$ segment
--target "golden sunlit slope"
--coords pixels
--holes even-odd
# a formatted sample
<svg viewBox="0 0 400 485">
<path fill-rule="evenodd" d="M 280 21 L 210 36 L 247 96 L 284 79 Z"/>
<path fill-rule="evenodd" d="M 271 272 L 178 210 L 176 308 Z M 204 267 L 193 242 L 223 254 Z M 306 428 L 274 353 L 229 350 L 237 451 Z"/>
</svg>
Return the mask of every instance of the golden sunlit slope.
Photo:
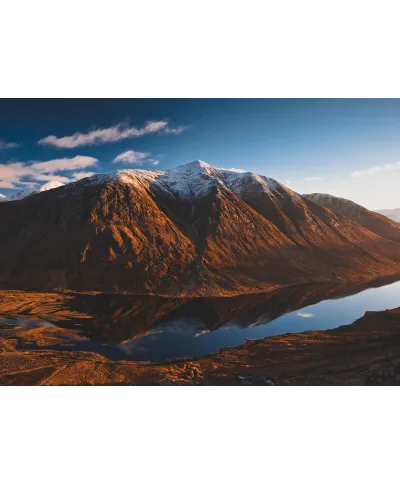
<svg viewBox="0 0 400 485">
<path fill-rule="evenodd" d="M 67 289 L 83 291 L 145 293 L 175 296 L 192 295 L 227 295 L 243 292 L 251 292 L 307 282 L 332 281 L 355 281 L 398 272 L 400 268 L 400 227 L 394 223 L 389 233 L 385 228 L 333 211 L 294 192 L 270 178 L 248 173 L 236 173 L 215 168 L 203 162 L 197 161 L 165 172 L 129 170 L 107 175 L 98 175 L 68 185 L 0 204 L 0 287 L 5 288 L 44 290 Z"/>
</svg>

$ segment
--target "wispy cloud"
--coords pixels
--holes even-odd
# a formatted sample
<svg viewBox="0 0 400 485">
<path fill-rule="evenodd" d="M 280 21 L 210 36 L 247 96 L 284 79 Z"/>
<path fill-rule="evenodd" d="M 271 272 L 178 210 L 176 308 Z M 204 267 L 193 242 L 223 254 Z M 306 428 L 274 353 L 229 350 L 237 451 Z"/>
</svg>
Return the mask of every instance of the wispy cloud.
<svg viewBox="0 0 400 485">
<path fill-rule="evenodd" d="M 70 171 L 95 166 L 97 163 L 97 159 L 92 157 L 86 156 L 82 156 L 78 155 L 73 158 L 63 158 L 42 162 L 36 162 L 30 165 L 31 169 L 38 172 L 45 173 L 51 173 L 59 171 Z"/>
<path fill-rule="evenodd" d="M 246 173 L 247 171 L 243 169 L 237 168 L 221 168 L 221 170 L 225 170 L 234 172 L 239 173 Z"/>
<path fill-rule="evenodd" d="M 35 176 L 35 180 L 40 181 L 56 181 L 62 183 L 70 183 L 72 180 L 67 177 L 59 175 L 53 174 L 40 174 Z"/>
<path fill-rule="evenodd" d="M 15 162 L 13 163 L 5 164 L 0 165 L 0 188 L 15 188 L 15 184 L 23 177 L 32 175 L 32 169 L 26 164 L 22 162 Z"/>
<path fill-rule="evenodd" d="M 36 181 L 20 181 L 19 180 L 18 185 L 21 186 L 28 188 L 35 188 L 37 186 L 38 182 Z"/>
<path fill-rule="evenodd" d="M 306 179 L 304 180 L 311 181 L 319 181 L 324 179 L 324 177 L 318 176 L 309 176 L 304 178 Z"/>
<path fill-rule="evenodd" d="M 57 180 L 63 183 L 62 179 L 70 180 L 62 175 L 57 175 L 57 172 L 75 171 L 89 167 L 94 167 L 97 163 L 97 159 L 91 157 L 79 155 L 72 158 L 63 158 L 40 162 L 14 162 L 0 165 L 0 188 L 16 188 L 17 185 L 33 185 L 35 180 L 43 181 L 44 180 Z M 22 180 L 25 178 L 29 180 Z"/>
<path fill-rule="evenodd" d="M 373 166 L 365 170 L 359 171 L 354 171 L 350 174 L 352 178 L 353 177 L 366 177 L 378 174 L 378 173 L 396 171 L 396 170 L 400 170 L 400 161 L 390 164 L 379 165 Z"/>
<path fill-rule="evenodd" d="M 314 314 L 310 313 L 305 313 L 299 312 L 296 314 L 300 317 L 305 318 L 310 318 L 314 317 Z"/>
<path fill-rule="evenodd" d="M 91 177 L 91 176 L 95 175 L 95 172 L 89 172 L 81 171 L 79 172 L 73 172 L 72 175 L 74 181 L 80 180 L 87 177 Z"/>
<path fill-rule="evenodd" d="M 178 126 L 180 127 L 172 128 L 167 127 L 164 129 L 164 133 L 168 134 L 179 135 L 184 131 L 190 128 L 189 126 Z"/>
<path fill-rule="evenodd" d="M 5 149 L 7 149 L 16 148 L 20 146 L 20 144 L 13 142 L 7 142 L 1 139 L 0 140 L 0 150 Z"/>
<path fill-rule="evenodd" d="M 77 132 L 69 136 L 59 137 L 51 135 L 39 140 L 37 144 L 44 145 L 48 145 L 60 148 L 74 148 L 82 146 L 94 145 L 106 143 L 112 143 L 127 139 L 141 137 L 150 134 L 161 133 L 178 135 L 190 127 L 186 126 L 170 127 L 168 121 L 148 121 L 141 128 L 134 127 L 121 123 L 117 125 L 106 128 L 95 129 L 85 133 Z"/>
<path fill-rule="evenodd" d="M 160 161 L 150 158 L 150 152 L 142 152 L 131 150 L 127 151 L 122 153 L 115 157 L 112 163 L 115 164 L 119 164 L 140 165 L 147 164 L 158 165 Z"/>
</svg>

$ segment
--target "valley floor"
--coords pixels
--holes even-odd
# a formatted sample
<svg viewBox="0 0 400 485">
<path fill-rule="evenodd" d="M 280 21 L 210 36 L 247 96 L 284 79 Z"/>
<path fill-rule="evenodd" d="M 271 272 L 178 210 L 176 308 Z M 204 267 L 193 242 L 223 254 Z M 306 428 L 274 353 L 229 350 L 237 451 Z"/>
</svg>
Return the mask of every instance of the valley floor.
<svg viewBox="0 0 400 485">
<path fill-rule="evenodd" d="M 71 350 L 66 330 L 54 327 L 25 328 L 15 324 L 3 324 L 0 328 L 0 385 L 273 385 L 400 385 L 400 308 L 381 312 L 368 312 L 353 324 L 326 331 L 317 331 L 295 334 L 288 334 L 249 342 L 233 349 L 224 349 L 212 355 L 197 359 L 187 359 L 160 364 L 143 362 L 111 361 L 96 353 Z M 43 319 L 46 309 L 61 320 L 69 316 L 63 305 L 70 296 L 66 295 L 53 295 L 50 299 L 41 294 L 36 294 L 36 302 L 24 301 L 20 292 L 0 292 L 0 314 L 27 314 L 32 317 L 39 313 Z"/>
</svg>

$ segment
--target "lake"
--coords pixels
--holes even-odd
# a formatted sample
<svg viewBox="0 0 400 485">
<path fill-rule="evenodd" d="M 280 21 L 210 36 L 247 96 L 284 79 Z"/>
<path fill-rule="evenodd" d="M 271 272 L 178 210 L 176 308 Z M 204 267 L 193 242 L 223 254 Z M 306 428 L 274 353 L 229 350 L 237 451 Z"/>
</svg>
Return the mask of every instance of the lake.
<svg viewBox="0 0 400 485">
<path fill-rule="evenodd" d="M 392 282 L 381 281 L 359 285 L 301 285 L 267 293 L 220 298 L 175 299 L 148 296 L 100 295 L 86 297 L 85 302 L 87 309 L 94 317 L 90 320 L 76 320 L 56 325 L 75 330 L 71 339 L 76 349 L 96 351 L 112 359 L 160 361 L 184 357 L 198 357 L 212 353 L 223 347 L 235 347 L 250 339 L 257 339 L 289 333 L 329 329 L 352 323 L 367 311 L 392 309 L 400 306 L 400 281 Z M 18 319 L 18 323 L 26 326 L 53 325 L 53 323 Z M 17 321 L 2 319 L 0 323 Z M 76 337 L 76 329 L 80 336 Z"/>
</svg>

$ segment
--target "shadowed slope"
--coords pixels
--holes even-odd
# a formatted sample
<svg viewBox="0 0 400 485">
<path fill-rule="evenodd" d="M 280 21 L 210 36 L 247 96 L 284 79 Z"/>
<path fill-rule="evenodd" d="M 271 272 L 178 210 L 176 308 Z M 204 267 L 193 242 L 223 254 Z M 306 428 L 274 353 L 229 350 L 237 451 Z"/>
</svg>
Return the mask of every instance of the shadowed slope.
<svg viewBox="0 0 400 485">
<path fill-rule="evenodd" d="M 202 162 L 198 161 L 164 172 L 129 170 L 106 175 L 99 175 L 68 185 L 0 204 L 0 288 L 47 290 L 64 289 L 86 291 L 144 293 L 175 296 L 206 295 L 226 295 L 264 290 L 306 282 L 355 281 L 398 272 L 400 268 L 400 225 L 372 227 L 369 220 L 358 220 L 330 210 L 292 191 L 272 179 L 254 174 L 240 174 L 218 169 Z"/>
</svg>

